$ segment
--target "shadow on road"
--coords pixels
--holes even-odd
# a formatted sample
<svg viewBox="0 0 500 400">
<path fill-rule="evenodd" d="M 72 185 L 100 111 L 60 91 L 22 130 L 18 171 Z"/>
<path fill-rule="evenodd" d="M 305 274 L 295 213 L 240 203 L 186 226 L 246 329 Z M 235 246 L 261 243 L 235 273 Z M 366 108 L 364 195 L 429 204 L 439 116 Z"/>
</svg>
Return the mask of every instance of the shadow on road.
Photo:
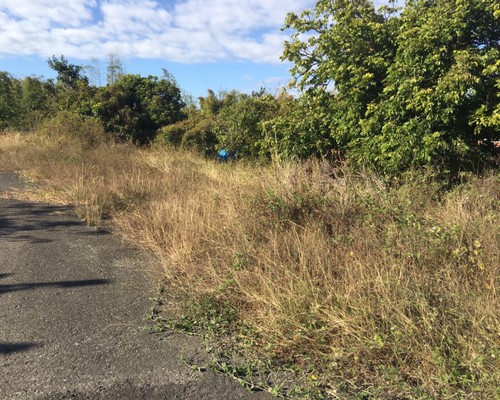
<svg viewBox="0 0 500 400">
<path fill-rule="evenodd" d="M 11 353 L 23 352 L 35 347 L 37 347 L 40 345 L 36 343 L 6 343 L 0 342 L 0 354 L 4 354 L 5 355 Z"/>
<path fill-rule="evenodd" d="M 45 216 L 54 215 L 66 215 L 73 212 L 71 208 L 63 206 L 56 206 L 32 203 L 25 203 L 16 201 L 13 203 L 7 204 L 2 206 L 4 215 L 0 216 L 0 238 L 3 237 L 10 241 L 28 241 L 34 243 L 45 243 L 53 241 L 45 238 L 38 238 L 35 234 L 36 231 L 55 231 L 61 229 L 66 229 L 75 226 L 81 225 L 81 221 L 62 218 L 61 219 L 47 218 Z"/>
<path fill-rule="evenodd" d="M 51 287 L 58 288 L 74 288 L 90 286 L 107 285 L 113 281 L 106 279 L 94 279 L 92 280 L 66 281 L 47 282 L 37 283 L 26 283 L 18 284 L 0 285 L 0 295 L 12 292 L 30 290 L 34 289 Z"/>
</svg>

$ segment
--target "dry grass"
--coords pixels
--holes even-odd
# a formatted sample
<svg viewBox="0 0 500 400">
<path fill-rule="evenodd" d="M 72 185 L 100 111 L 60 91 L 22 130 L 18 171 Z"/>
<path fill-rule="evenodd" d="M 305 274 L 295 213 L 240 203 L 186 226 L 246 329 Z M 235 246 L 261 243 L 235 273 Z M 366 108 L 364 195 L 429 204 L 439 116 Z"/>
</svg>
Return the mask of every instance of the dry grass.
<svg viewBox="0 0 500 400">
<path fill-rule="evenodd" d="M 251 343 L 255 352 L 292 363 L 320 378 L 314 382 L 332 394 L 339 386 L 345 392 L 370 394 L 378 398 L 463 398 L 492 399 L 498 396 L 500 323 L 498 289 L 500 258 L 500 228 L 499 222 L 500 176 L 495 172 L 481 178 L 471 178 L 451 191 L 445 191 L 432 179 L 421 176 L 389 188 L 372 175 L 355 173 L 317 161 L 269 167 L 260 167 L 241 164 L 218 164 L 191 154 L 158 148 L 142 150 L 130 146 L 107 143 L 83 145 L 81 139 L 47 135 L 28 136 L 13 133 L 0 135 L 0 168 L 19 169 L 48 182 L 56 196 L 76 205 L 82 216 L 95 225 L 110 217 L 120 233 L 152 250 L 161 257 L 169 283 L 196 303 L 209 296 L 222 308 L 234 309 L 243 329 L 238 336 L 241 343 Z"/>
</svg>

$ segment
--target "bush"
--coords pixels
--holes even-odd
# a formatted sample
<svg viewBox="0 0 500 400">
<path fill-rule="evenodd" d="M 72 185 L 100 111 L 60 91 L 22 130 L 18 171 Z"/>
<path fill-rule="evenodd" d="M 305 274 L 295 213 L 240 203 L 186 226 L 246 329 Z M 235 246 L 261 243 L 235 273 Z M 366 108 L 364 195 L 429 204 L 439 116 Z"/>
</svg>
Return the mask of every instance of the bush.
<svg viewBox="0 0 500 400">
<path fill-rule="evenodd" d="M 83 148 L 88 148 L 95 147 L 109 139 L 108 138 L 100 121 L 96 118 L 87 116 L 83 116 L 69 111 L 61 111 L 51 118 L 44 121 L 41 125 L 39 131 L 42 135 L 46 135 L 50 138 L 60 140 L 77 140 Z"/>
<path fill-rule="evenodd" d="M 277 100 L 272 96 L 268 94 L 262 94 L 256 93 L 251 96 L 240 94 L 232 104 L 222 107 L 216 118 L 215 133 L 221 146 L 231 153 L 237 154 L 239 157 L 255 159 L 268 156 L 263 143 L 264 136 L 262 124 L 274 116 L 279 107 Z"/>
<path fill-rule="evenodd" d="M 160 140 L 163 145 L 169 146 L 176 147 L 180 146 L 183 137 L 186 131 L 191 125 L 191 121 L 182 121 L 177 123 L 160 128 L 157 133 L 157 139 Z"/>
<path fill-rule="evenodd" d="M 158 132 L 158 138 L 164 145 L 194 150 L 206 156 L 212 156 L 216 153 L 218 142 L 216 137 L 213 132 L 215 123 L 212 116 L 203 114 L 198 111 L 191 111 L 186 120 L 180 121 L 174 124 L 163 127 Z"/>
</svg>

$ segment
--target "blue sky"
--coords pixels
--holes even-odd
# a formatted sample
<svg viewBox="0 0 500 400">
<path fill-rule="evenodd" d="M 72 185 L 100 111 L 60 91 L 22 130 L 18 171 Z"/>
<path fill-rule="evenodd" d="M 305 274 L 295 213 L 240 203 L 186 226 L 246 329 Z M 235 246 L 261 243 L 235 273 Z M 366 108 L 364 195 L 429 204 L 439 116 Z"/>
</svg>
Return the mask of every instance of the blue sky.
<svg viewBox="0 0 500 400">
<path fill-rule="evenodd" d="M 47 67 L 47 59 L 53 55 L 64 55 L 70 62 L 80 65 L 100 65 L 101 81 L 105 84 L 107 59 L 110 53 L 118 54 L 123 62 L 126 73 L 161 76 L 164 67 L 176 77 L 180 87 L 195 97 L 204 96 L 208 88 L 215 91 L 236 89 L 247 93 L 266 86 L 272 93 L 288 82 L 290 65 L 280 61 L 284 41 L 290 36 L 281 30 L 286 14 L 291 11 L 297 12 L 315 5 L 315 0 L 0 0 L 0 71 L 7 71 L 19 78 L 30 75 L 54 77 L 54 72 Z"/>
</svg>

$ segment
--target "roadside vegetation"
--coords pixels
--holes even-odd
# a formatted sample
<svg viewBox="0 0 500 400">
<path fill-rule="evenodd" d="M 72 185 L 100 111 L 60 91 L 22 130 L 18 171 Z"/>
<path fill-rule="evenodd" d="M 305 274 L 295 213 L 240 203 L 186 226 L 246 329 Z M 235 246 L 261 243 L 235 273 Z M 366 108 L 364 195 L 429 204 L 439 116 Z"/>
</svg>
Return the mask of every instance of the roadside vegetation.
<svg viewBox="0 0 500 400">
<path fill-rule="evenodd" d="M 284 58 L 292 61 L 299 97 L 285 93 L 210 92 L 195 103 L 186 98 L 167 70 L 161 78 L 120 74 L 120 61 L 112 57 L 106 87 L 92 86 L 81 67 L 69 64 L 63 57 L 49 59 L 49 65 L 59 74 L 55 82 L 33 77 L 21 80 L 0 72 L 0 169 L 20 170 L 30 178 L 47 182 L 43 192 L 30 193 L 35 198 L 72 204 L 89 225 L 113 230 L 158 255 L 166 273 L 161 300 L 168 304 L 162 318 L 154 309 L 149 316 L 168 327 L 215 336 L 225 352 L 243 355 L 243 365 L 232 359 L 218 362 L 218 369 L 241 379 L 268 368 L 292 369 L 297 385 L 286 379 L 266 382 L 272 392 L 297 398 L 420 399 L 492 399 L 500 396 L 500 305 L 498 293 L 500 258 L 500 179 L 498 164 L 500 116 L 500 10 L 494 1 L 411 1 L 398 13 L 387 7 L 376 12 L 368 1 L 353 2 L 318 1 L 314 9 L 287 18 L 286 27 L 295 32 L 285 47 Z M 221 148 L 236 156 L 234 162 L 220 163 L 215 158 Z"/>
<path fill-rule="evenodd" d="M 499 223 L 500 175 L 492 170 L 479 177 L 464 173 L 461 184 L 449 189 L 429 173 L 410 173 L 389 184 L 368 171 L 353 171 L 346 167 L 319 160 L 258 166 L 244 163 L 221 164 L 195 154 L 161 147 L 143 148 L 108 141 L 96 142 L 97 128 L 88 121 L 71 133 L 67 117 L 63 128 L 54 120 L 35 134 L 7 133 L 0 136 L 1 167 L 26 171 L 30 177 L 46 181 L 50 185 L 44 196 L 75 205 L 81 217 L 97 227 L 111 218 L 113 230 L 150 249 L 161 258 L 166 278 L 166 302 L 174 292 L 179 314 L 170 319 L 170 326 L 195 331 L 202 328 L 216 334 L 233 336 L 237 350 L 293 366 L 304 373 L 309 384 L 329 394 L 364 393 L 365 398 L 447 398 L 495 398 L 500 374 L 498 277 L 500 261 L 500 234 Z M 61 136 L 53 135 L 60 128 Z"/>
</svg>

